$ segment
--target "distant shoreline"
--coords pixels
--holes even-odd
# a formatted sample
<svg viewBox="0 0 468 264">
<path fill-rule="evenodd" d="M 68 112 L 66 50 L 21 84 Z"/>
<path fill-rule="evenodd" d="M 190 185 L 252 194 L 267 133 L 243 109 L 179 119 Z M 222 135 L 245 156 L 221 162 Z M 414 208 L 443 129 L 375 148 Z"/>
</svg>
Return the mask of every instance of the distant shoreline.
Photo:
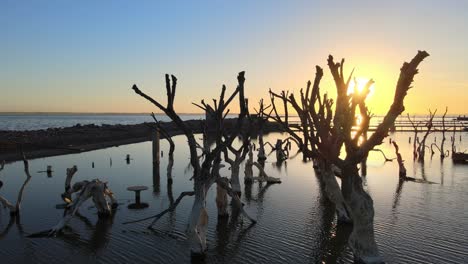
<svg viewBox="0 0 468 264">
<path fill-rule="evenodd" d="M 130 116 L 140 116 L 145 115 L 149 116 L 151 114 L 148 112 L 135 113 L 121 112 L 123 113 L 117 112 L 0 112 L 0 116 L 10 116 L 8 115 L 19 116 L 35 115 L 46 116 L 55 116 L 66 115 L 75 116 L 73 115 L 80 116 L 87 116 L 85 115 L 94 116 L 111 116 L 115 115 Z M 455 118 L 461 116 L 468 116 L 468 113 L 463 113 L 461 114 L 448 114 L 445 118 Z M 179 113 L 179 115 L 186 115 L 190 116 L 205 115 L 205 113 Z M 410 114 L 410 116 L 423 117 L 427 116 L 427 114 Z M 155 113 L 155 115 L 160 116 L 167 116 L 163 113 Z M 386 114 L 376 114 L 375 117 L 382 117 Z M 234 116 L 238 115 L 238 113 L 230 113 L 229 116 Z M 407 113 L 401 115 L 401 117 L 406 117 Z M 442 117 L 442 114 L 438 115 L 435 117 Z M 299 117 L 296 115 L 291 115 L 291 117 Z"/>
<path fill-rule="evenodd" d="M 154 129 L 154 123 L 142 123 L 131 125 L 96 125 L 92 124 L 84 125 L 76 125 L 71 127 L 42 129 L 43 130 L 16 131 L 0 130 L 0 161 L 4 160 L 8 162 L 21 160 L 20 150 L 22 149 L 28 159 L 32 159 L 53 156 L 78 153 L 105 148 L 147 141 L 151 140 Z M 195 133 L 202 133 L 202 128 L 205 120 L 188 120 L 183 122 Z M 162 122 L 161 126 L 172 136 L 184 134 L 173 122 Z M 281 126 L 275 123 L 267 122 L 264 128 L 265 133 L 276 131 L 281 131 Z M 225 128 L 228 130 L 236 124 L 237 118 L 225 119 Z"/>
<path fill-rule="evenodd" d="M 128 116 L 137 115 L 151 115 L 148 113 L 119 113 L 105 112 L 101 113 L 97 112 L 0 112 L 0 116 L 13 115 L 21 116 L 26 115 L 41 115 L 46 116 L 51 115 L 49 116 L 60 115 L 130 115 Z M 180 113 L 180 115 L 204 115 L 204 113 Z M 155 113 L 155 115 L 166 115 L 163 113 Z"/>
</svg>

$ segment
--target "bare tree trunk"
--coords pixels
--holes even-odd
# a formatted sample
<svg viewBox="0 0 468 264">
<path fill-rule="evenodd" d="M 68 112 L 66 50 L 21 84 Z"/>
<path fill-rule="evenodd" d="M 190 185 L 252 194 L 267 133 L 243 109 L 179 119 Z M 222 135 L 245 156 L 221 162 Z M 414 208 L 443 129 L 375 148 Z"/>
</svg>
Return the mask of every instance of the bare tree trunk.
<svg viewBox="0 0 468 264">
<path fill-rule="evenodd" d="M 322 165 L 319 174 L 319 178 L 322 180 L 323 190 L 326 196 L 331 202 L 335 204 L 336 213 L 338 222 L 343 223 L 351 223 L 352 221 L 348 211 L 339 185 L 336 179 L 335 174 L 330 166 Z"/>
<path fill-rule="evenodd" d="M 353 230 L 349 239 L 349 244 L 354 254 L 355 260 L 356 262 L 371 263 L 383 263 L 382 257 L 380 257 L 374 234 L 374 214 L 373 201 L 369 194 L 364 191 L 361 178 L 359 175 L 357 167 L 349 167 L 342 171 L 343 175 L 342 182 L 342 193 L 353 222 Z"/>
<path fill-rule="evenodd" d="M 248 154 L 248 158 L 246 161 L 244 171 L 245 174 L 244 179 L 244 183 L 248 184 L 253 183 L 254 180 L 253 175 L 253 153 L 252 146 L 250 146 L 250 149 Z"/>
<path fill-rule="evenodd" d="M 240 168 L 240 162 L 238 162 L 237 160 L 233 162 L 231 166 L 231 176 L 230 180 L 231 186 L 234 192 L 240 197 L 241 197 L 241 187 L 239 178 Z"/>
<path fill-rule="evenodd" d="M 223 188 L 221 187 L 219 183 L 217 183 L 217 187 L 216 188 L 217 192 L 216 197 L 216 203 L 218 210 L 218 217 L 223 217 L 228 216 L 228 214 L 227 210 L 228 206 L 227 191 Z"/>
<path fill-rule="evenodd" d="M 189 218 L 189 222 L 186 233 L 190 242 L 190 248 L 192 256 L 203 255 L 207 249 L 206 240 L 206 232 L 208 221 L 208 216 L 206 212 L 206 192 L 204 186 L 196 183 L 195 186 L 195 197 L 194 201 Z"/>
<path fill-rule="evenodd" d="M 393 143 L 395 150 L 395 154 L 396 152 L 397 159 L 399 166 L 399 177 L 402 181 L 403 180 L 406 178 L 406 169 L 404 165 L 404 162 L 400 153 L 399 152 L 399 148 L 396 142 L 395 141 L 391 142 Z"/>
<path fill-rule="evenodd" d="M 262 164 L 263 163 L 265 162 L 266 158 L 265 150 L 264 146 L 263 133 L 262 131 L 259 131 L 258 139 L 259 141 L 259 145 L 257 157 L 257 161 Z"/>
<path fill-rule="evenodd" d="M 446 128 L 445 125 L 445 119 L 448 109 L 448 107 L 446 107 L 446 109 L 442 118 L 442 126 L 443 124 L 442 133 L 442 140 L 440 150 L 440 156 L 443 160 L 446 157 L 444 149 L 444 145 L 446 140 L 445 133 Z"/>
<path fill-rule="evenodd" d="M 418 161 L 423 162 L 424 160 L 426 144 L 426 140 L 428 136 L 432 131 L 431 130 L 433 126 L 433 125 L 432 121 L 437 111 L 436 109 L 434 112 L 428 111 L 430 112 L 429 119 L 426 125 L 427 129 L 425 134 L 424 134 L 423 138 L 418 147 Z"/>
</svg>

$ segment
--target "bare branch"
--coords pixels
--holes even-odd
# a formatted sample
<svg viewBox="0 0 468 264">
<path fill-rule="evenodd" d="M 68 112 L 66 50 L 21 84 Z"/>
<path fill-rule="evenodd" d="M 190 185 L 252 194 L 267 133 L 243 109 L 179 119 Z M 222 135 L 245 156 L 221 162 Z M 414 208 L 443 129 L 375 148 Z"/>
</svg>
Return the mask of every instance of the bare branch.
<svg viewBox="0 0 468 264">
<path fill-rule="evenodd" d="M 359 163 L 366 155 L 366 153 L 375 146 L 381 144 L 382 140 L 387 136 L 389 130 L 394 124 L 395 119 L 405 110 L 403 103 L 405 97 L 415 76 L 418 72 L 417 66 L 430 54 L 424 51 L 419 51 L 416 56 L 412 59 L 410 63 L 404 63 L 401 69 L 400 76 L 396 88 L 393 103 L 385 116 L 383 121 L 376 129 L 376 130 L 366 142 L 362 145 L 357 153 L 348 159 L 349 162 L 354 163 Z"/>
</svg>

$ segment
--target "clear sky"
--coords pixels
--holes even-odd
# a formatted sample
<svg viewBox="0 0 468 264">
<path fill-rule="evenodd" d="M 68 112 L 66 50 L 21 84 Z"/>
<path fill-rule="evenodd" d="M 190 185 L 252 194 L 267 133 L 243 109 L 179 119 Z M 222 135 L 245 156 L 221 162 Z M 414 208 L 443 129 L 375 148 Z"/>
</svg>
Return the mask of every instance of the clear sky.
<svg viewBox="0 0 468 264">
<path fill-rule="evenodd" d="M 252 107 L 261 97 L 268 98 L 268 89 L 298 91 L 310 79 L 314 78 L 316 64 L 325 68 L 325 76 L 321 87 L 334 95 L 334 86 L 325 62 L 329 53 L 339 59 L 345 56 L 348 73 L 355 66 L 357 76 L 363 79 L 373 77 L 376 83 L 368 104 L 373 113 L 382 114 L 388 109 L 402 62 L 411 59 L 419 49 L 427 50 L 431 55 L 421 66 L 414 85 L 405 102 L 409 114 L 425 114 L 429 108 L 443 110 L 447 105 L 451 114 L 468 113 L 468 72 L 466 64 L 468 60 L 468 1 L 457 0 L 435 1 L 426 0 L 360 1 L 275 1 L 271 0 L 203 1 L 46 1 L 1 0 L 0 5 L 0 112 L 12 111 L 73 112 L 147 112 L 156 110 L 148 102 L 135 94 L 130 88 L 135 83 L 143 90 L 165 103 L 164 73 L 177 75 L 179 83 L 175 107 L 178 112 L 200 112 L 189 103 L 217 96 L 223 83 L 231 90 L 235 88 L 237 72 L 246 70 L 246 92 Z"/>
</svg>

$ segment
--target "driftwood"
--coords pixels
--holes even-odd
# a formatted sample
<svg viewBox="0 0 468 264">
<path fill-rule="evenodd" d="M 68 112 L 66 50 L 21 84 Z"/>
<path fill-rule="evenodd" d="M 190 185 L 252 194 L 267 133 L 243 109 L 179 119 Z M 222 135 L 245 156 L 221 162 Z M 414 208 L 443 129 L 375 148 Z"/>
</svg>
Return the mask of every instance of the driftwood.
<svg viewBox="0 0 468 264">
<path fill-rule="evenodd" d="M 51 229 L 30 235 L 35 238 L 39 234 L 45 234 L 50 236 L 54 236 L 62 232 L 63 229 L 78 212 L 79 209 L 90 197 L 98 211 L 98 217 L 107 217 L 112 213 L 112 209 L 117 208 L 118 204 L 114 196 L 112 191 L 108 188 L 107 183 L 96 179 L 90 181 L 86 180 L 78 182 L 71 187 L 71 180 L 73 176 L 77 171 L 77 167 L 67 168 L 67 175 L 65 183 L 65 191 L 62 195 L 63 200 L 67 203 L 63 218 L 54 226 Z M 72 193 L 77 193 L 74 199 L 72 199 Z M 105 198 L 109 198 L 109 201 Z"/>
</svg>

